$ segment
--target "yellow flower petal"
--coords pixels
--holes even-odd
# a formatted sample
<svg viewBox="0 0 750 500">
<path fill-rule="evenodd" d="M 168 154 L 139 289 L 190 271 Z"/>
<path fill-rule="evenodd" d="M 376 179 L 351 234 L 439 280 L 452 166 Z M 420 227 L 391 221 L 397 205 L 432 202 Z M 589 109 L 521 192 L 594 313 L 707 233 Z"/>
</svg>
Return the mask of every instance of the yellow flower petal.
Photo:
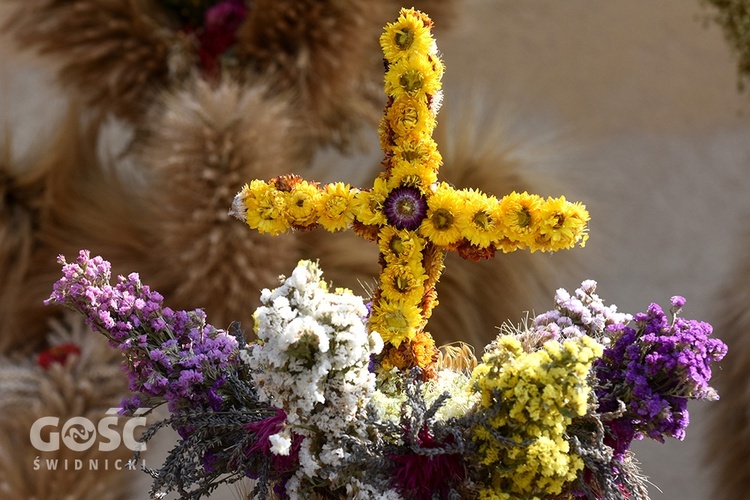
<svg viewBox="0 0 750 500">
<path fill-rule="evenodd" d="M 500 222 L 494 209 L 498 203 L 494 197 L 490 197 L 476 190 L 471 189 L 461 191 L 464 201 L 464 206 L 462 213 L 465 225 L 463 235 L 468 239 L 471 244 L 484 248 L 487 247 L 497 239 L 498 233 L 498 227 Z"/>
<path fill-rule="evenodd" d="M 420 330 L 411 341 L 410 344 L 412 355 L 415 365 L 425 370 L 435 365 L 440 352 L 436 349 L 434 338 L 428 333 Z"/>
<path fill-rule="evenodd" d="M 541 197 L 526 192 L 518 193 L 514 191 L 510 194 L 503 197 L 498 206 L 499 212 L 494 215 L 500 219 L 498 240 L 506 238 L 513 242 L 517 242 L 526 245 L 532 244 L 537 231 L 540 220 L 540 212 L 543 201 Z"/>
<path fill-rule="evenodd" d="M 441 80 L 443 69 L 442 63 L 438 58 L 434 58 L 421 54 L 415 54 L 411 56 L 402 58 L 389 68 L 385 76 L 385 92 L 396 99 L 409 97 L 426 102 L 428 95 L 433 95 L 441 89 Z"/>
<path fill-rule="evenodd" d="M 418 165 L 422 168 L 428 168 L 437 171 L 442 163 L 442 158 L 437 148 L 437 144 L 432 137 L 407 137 L 400 141 L 398 145 L 393 148 L 393 159 L 394 163 L 403 162 L 414 165 Z"/>
<path fill-rule="evenodd" d="M 380 252 L 388 264 L 392 262 L 404 264 L 410 262 L 421 262 L 422 258 L 421 250 L 424 245 L 424 240 L 413 231 L 405 230 L 399 230 L 391 226 L 386 226 L 381 229 L 379 237 L 379 246 Z"/>
<path fill-rule="evenodd" d="M 427 215 L 420 226 L 419 231 L 423 236 L 439 246 L 446 246 L 455 243 L 462 238 L 463 226 L 459 219 L 464 206 L 464 201 L 457 191 L 445 183 L 441 183 L 427 201 L 428 209 Z"/>
<path fill-rule="evenodd" d="M 393 189 L 400 186 L 408 186 L 417 188 L 421 191 L 423 195 L 427 195 L 431 186 L 437 181 L 437 173 L 435 169 L 423 164 L 414 164 L 397 160 L 392 163 L 391 176 L 388 182 L 389 188 Z"/>
<path fill-rule="evenodd" d="M 379 176 L 375 180 L 373 188 L 369 190 L 359 192 L 355 194 L 353 209 L 357 220 L 367 225 L 383 225 L 387 223 L 386 217 L 383 212 L 383 203 L 388 193 L 387 182 L 384 178 Z"/>
<path fill-rule="evenodd" d="M 416 138 L 430 136 L 436 126 L 436 122 L 434 114 L 428 107 L 424 101 L 408 97 L 404 97 L 393 102 L 386 112 L 386 115 L 391 129 L 397 137 L 396 142 L 409 136 L 418 137 Z"/>
<path fill-rule="evenodd" d="M 540 211 L 540 219 L 539 236 L 532 245 L 532 249 L 538 249 L 546 251 L 553 251 L 574 247 L 577 243 L 584 247 L 587 239 L 586 227 L 589 220 L 589 215 L 583 204 L 567 202 L 563 195 L 559 198 L 549 198 Z"/>
<path fill-rule="evenodd" d="M 411 303 L 418 304 L 421 300 L 424 293 L 424 288 L 423 284 L 427 277 L 421 263 L 417 261 L 403 264 L 398 263 L 388 264 L 383 270 L 380 276 L 380 281 L 381 291 L 384 299 L 393 301 L 400 300 L 406 303 Z"/>
</svg>

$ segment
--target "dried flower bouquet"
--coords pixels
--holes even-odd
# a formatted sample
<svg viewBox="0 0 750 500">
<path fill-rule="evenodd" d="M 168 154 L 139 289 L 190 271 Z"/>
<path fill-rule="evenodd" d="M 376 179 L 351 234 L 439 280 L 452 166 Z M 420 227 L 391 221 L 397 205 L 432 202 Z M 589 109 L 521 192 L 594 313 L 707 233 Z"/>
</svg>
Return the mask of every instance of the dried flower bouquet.
<svg viewBox="0 0 750 500">
<path fill-rule="evenodd" d="M 396 21 L 387 25 L 380 41 L 385 55 L 387 106 L 379 129 L 385 167 L 370 189 L 358 189 L 341 183 L 321 184 L 290 175 L 251 182 L 237 194 L 231 211 L 252 229 L 273 235 L 291 230 L 350 230 L 379 246 L 380 284 L 367 299 L 328 286 L 317 263 L 303 260 L 274 290 L 263 290 L 254 321 L 255 339 L 248 342 L 237 324 L 225 330 L 210 325 L 202 310 L 174 311 L 134 273 L 113 283 L 109 263 L 83 250 L 73 263 L 59 257 L 64 271 L 49 300 L 78 311 L 122 353 L 133 397 L 124 402 L 124 412 L 166 404 L 172 416 L 148 429 L 142 438 L 146 442 L 161 428 L 171 425 L 182 437 L 160 470 L 152 470 L 154 497 L 177 491 L 184 498 L 203 497 L 225 482 L 254 478 L 253 498 L 573 498 L 649 498 L 628 446 L 635 439 L 684 438 L 688 421 L 687 400 L 717 398 L 710 386 L 711 363 L 723 359 L 727 346 L 711 336 L 711 325 L 678 317 L 685 299 L 673 296 L 669 316 L 656 303 L 637 315 L 622 314 L 595 295 L 596 283 L 588 279 L 572 294 L 558 290 L 554 309 L 516 327 L 505 326 L 478 361 L 467 347 L 438 349 L 425 327 L 438 298 L 435 289 L 447 250 L 473 261 L 516 250 L 555 251 L 586 243 L 588 213 L 580 203 L 516 192 L 499 199 L 473 189 L 455 189 L 438 178 L 441 158 L 432 134 L 441 100 L 442 65 L 426 14 L 404 8 Z"/>
</svg>

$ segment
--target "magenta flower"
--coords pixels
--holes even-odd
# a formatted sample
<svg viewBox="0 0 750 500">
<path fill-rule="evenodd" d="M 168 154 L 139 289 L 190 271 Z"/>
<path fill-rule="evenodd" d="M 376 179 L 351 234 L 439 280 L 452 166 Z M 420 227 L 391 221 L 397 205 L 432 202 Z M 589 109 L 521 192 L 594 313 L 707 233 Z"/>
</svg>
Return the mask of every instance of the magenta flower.
<svg viewBox="0 0 750 500">
<path fill-rule="evenodd" d="M 271 450 L 272 445 L 270 437 L 281 432 L 284 428 L 287 416 L 285 412 L 281 409 L 274 408 L 276 411 L 275 415 L 262 420 L 251 423 L 244 426 L 247 431 L 256 435 L 255 443 L 245 452 L 249 456 L 258 453 L 258 452 L 271 461 L 272 468 L 274 473 L 277 477 L 283 478 L 287 476 L 297 468 L 299 461 L 299 453 L 302 440 L 302 436 L 292 433 L 292 444 L 288 455 L 276 455 Z"/>
<path fill-rule="evenodd" d="M 236 33 L 248 13 L 243 0 L 225 0 L 207 9 L 204 15 L 204 23 L 201 29 L 197 31 L 199 44 L 198 54 L 201 62 L 201 66 L 206 73 L 213 74 L 218 70 L 220 58 L 236 44 Z"/>
<path fill-rule="evenodd" d="M 389 455 L 388 459 L 395 463 L 391 484 L 405 497 L 417 500 L 430 500 L 437 494 L 440 499 L 448 496 L 452 484 L 459 484 L 463 482 L 466 476 L 463 457 L 460 453 L 438 453 Z M 453 442 L 452 435 L 442 442 L 437 441 L 426 426 L 419 431 L 417 438 L 417 443 L 420 448 L 427 450 L 437 450 L 451 446 Z"/>
</svg>

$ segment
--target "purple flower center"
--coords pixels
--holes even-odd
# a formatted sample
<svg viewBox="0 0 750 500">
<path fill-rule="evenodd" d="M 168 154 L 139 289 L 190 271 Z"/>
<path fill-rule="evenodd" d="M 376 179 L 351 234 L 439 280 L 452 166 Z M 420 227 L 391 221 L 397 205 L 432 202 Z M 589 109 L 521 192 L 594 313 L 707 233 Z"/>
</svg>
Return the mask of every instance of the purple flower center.
<svg viewBox="0 0 750 500">
<path fill-rule="evenodd" d="M 419 190 L 415 188 L 406 186 L 402 186 L 392 190 L 386 199 L 383 206 L 388 223 L 394 226 L 398 229 L 404 229 L 413 230 L 417 229 L 426 215 L 427 211 L 427 204 L 423 196 Z"/>
</svg>

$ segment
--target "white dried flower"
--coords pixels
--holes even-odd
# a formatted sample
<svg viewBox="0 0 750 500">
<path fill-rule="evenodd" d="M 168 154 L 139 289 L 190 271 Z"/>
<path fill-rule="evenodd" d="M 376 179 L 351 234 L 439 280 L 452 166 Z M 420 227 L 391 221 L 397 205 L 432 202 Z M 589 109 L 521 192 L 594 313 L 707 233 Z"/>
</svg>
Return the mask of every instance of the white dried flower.
<svg viewBox="0 0 750 500">
<path fill-rule="evenodd" d="M 277 455 L 288 456 L 290 452 L 292 442 L 288 431 L 285 430 L 279 433 L 269 436 L 269 441 L 271 442 L 271 446 L 270 450 L 273 454 Z"/>
</svg>

